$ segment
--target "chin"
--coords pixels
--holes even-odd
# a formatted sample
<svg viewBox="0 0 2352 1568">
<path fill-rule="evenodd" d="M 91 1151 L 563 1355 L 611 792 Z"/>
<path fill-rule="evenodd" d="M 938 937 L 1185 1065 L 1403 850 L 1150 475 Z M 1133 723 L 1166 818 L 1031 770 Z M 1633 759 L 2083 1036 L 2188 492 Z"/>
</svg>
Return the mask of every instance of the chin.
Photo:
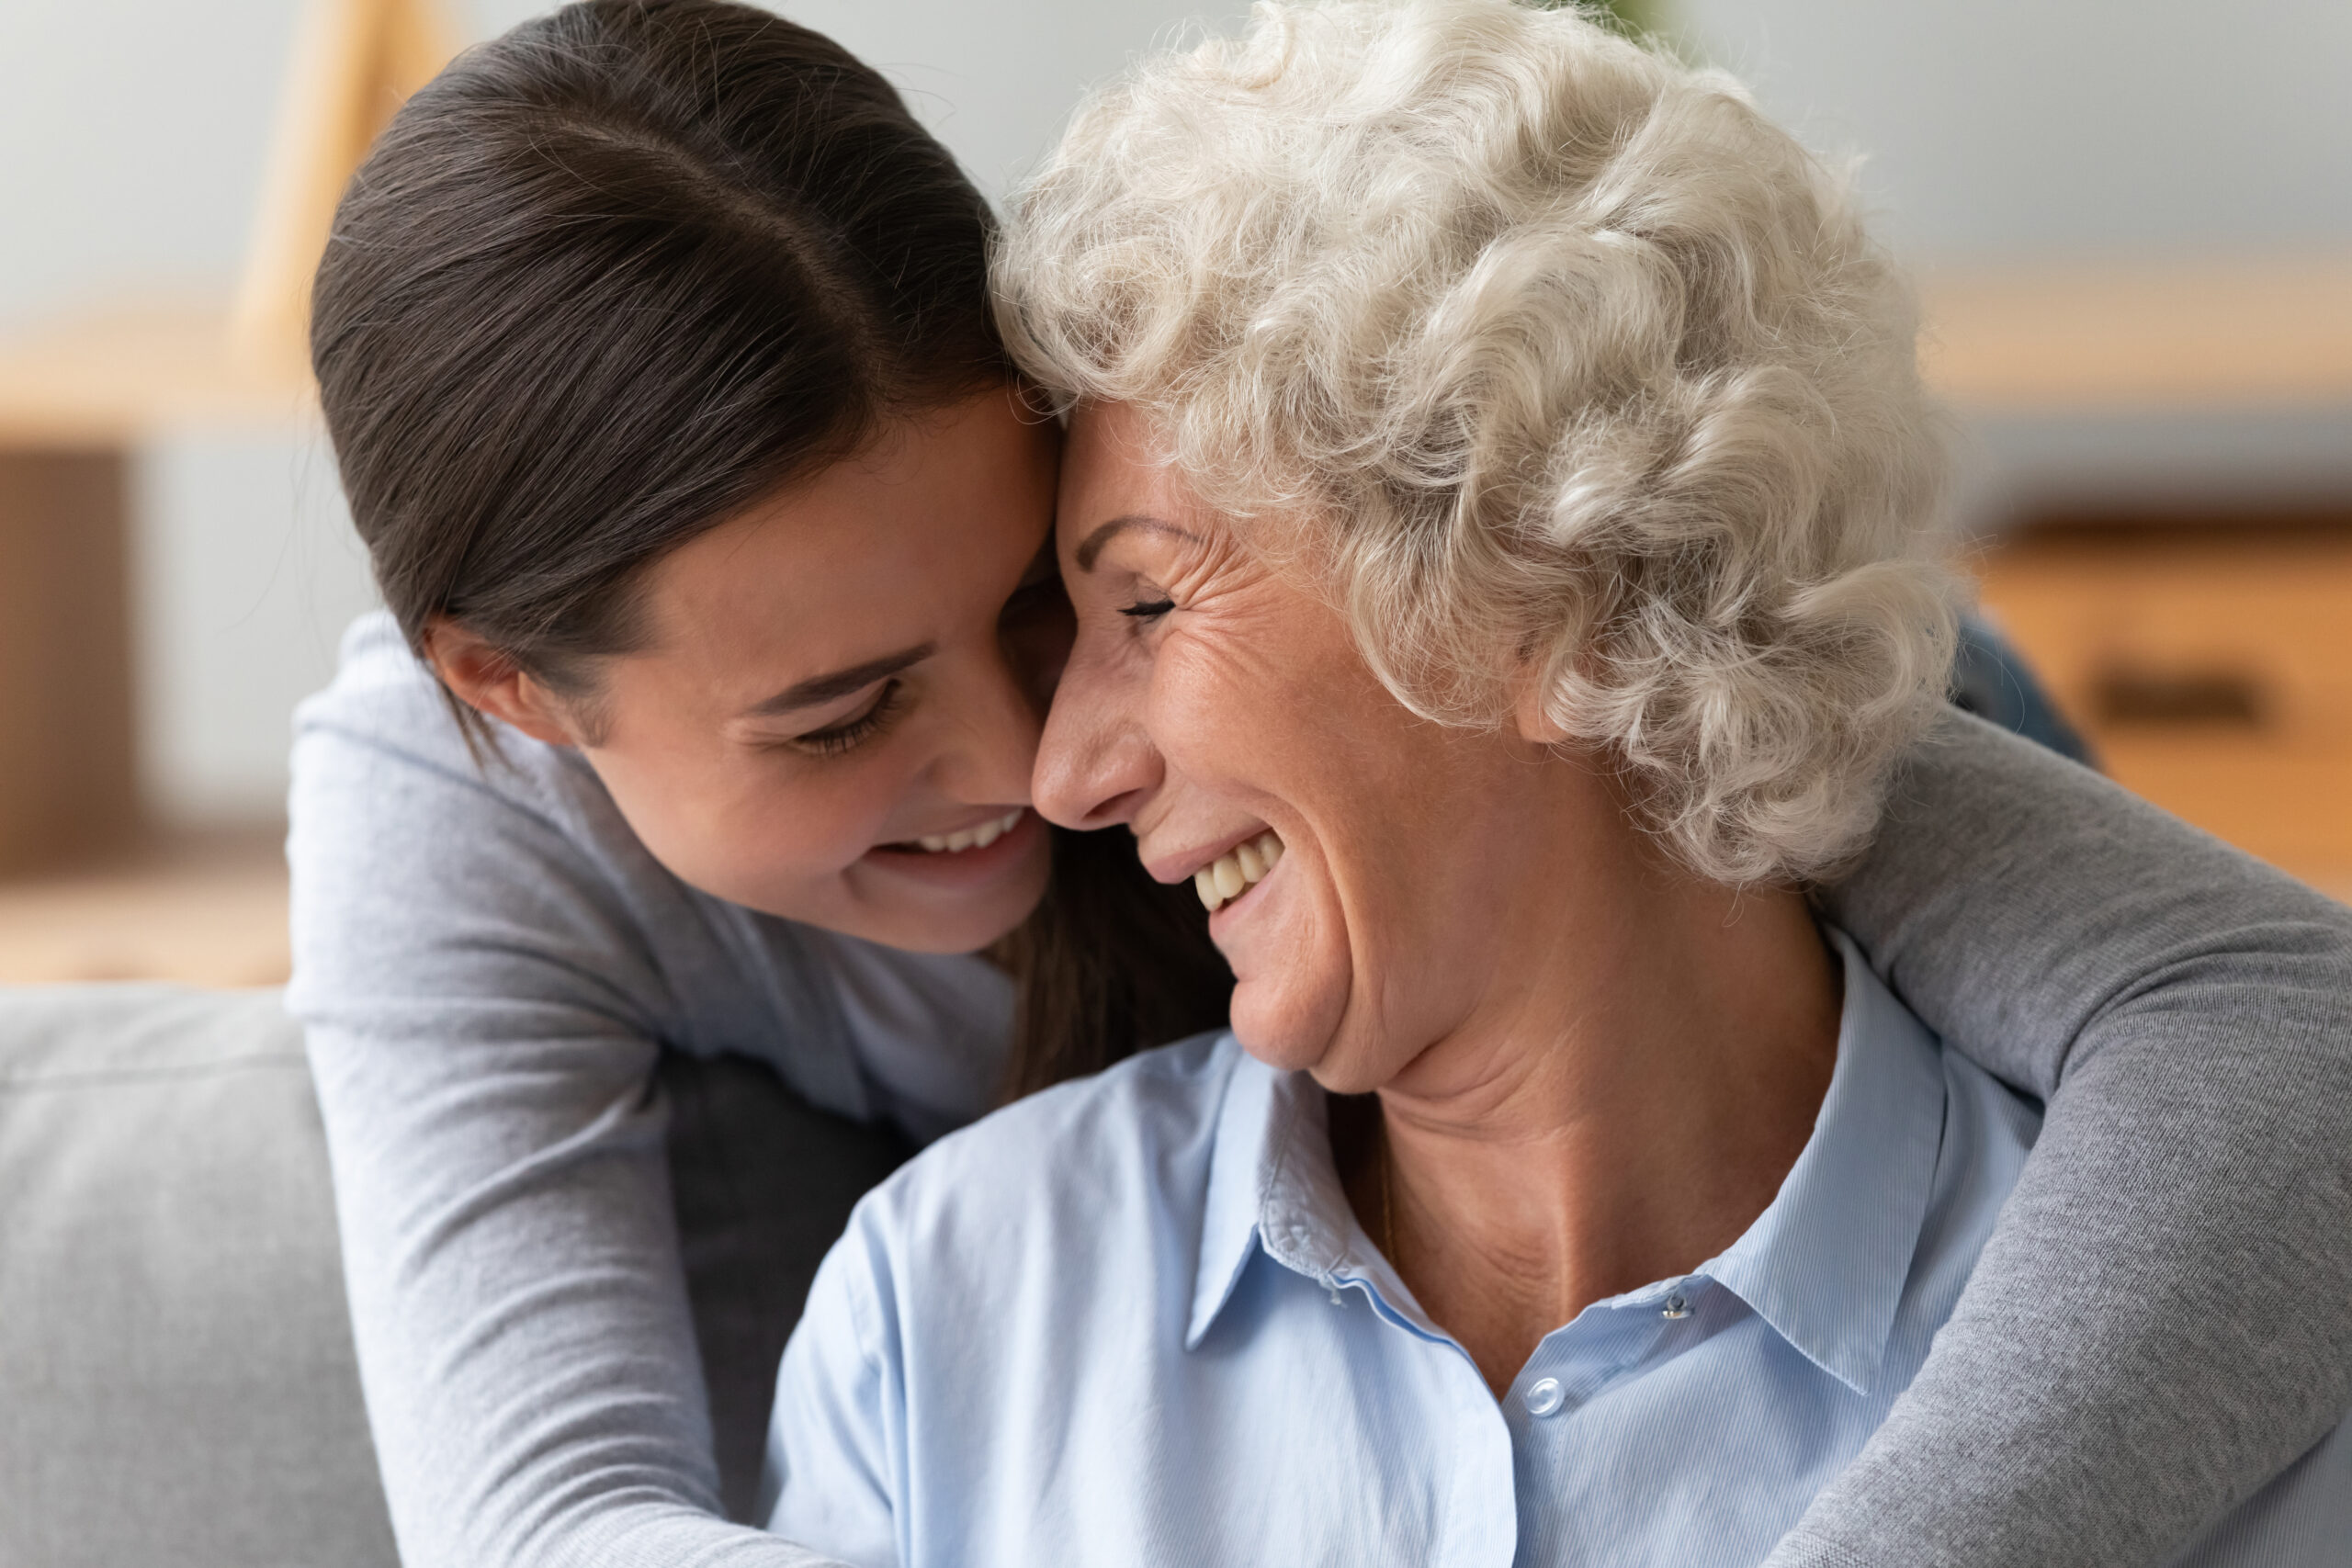
<svg viewBox="0 0 2352 1568">
<path fill-rule="evenodd" d="M 1323 1064 L 1335 1037 L 1344 996 L 1318 996 L 1319 987 L 1280 983 L 1262 977 L 1245 977 L 1237 983 L 1230 1011 L 1231 1027 L 1240 1043 L 1256 1058 L 1280 1070 L 1310 1072 L 1321 1081 Z"/>
<path fill-rule="evenodd" d="M 903 913 L 903 931 L 898 939 L 879 936 L 874 940 L 913 952 L 980 952 L 1017 931 L 1045 897 L 1045 885 L 1054 872 L 1054 857 L 1038 856 L 1009 889 L 966 908 L 940 908 L 936 905 L 918 905 Z"/>
<path fill-rule="evenodd" d="M 1050 874 L 1050 853 L 1039 853 L 995 886 L 944 896 L 890 883 L 861 883 L 854 875 L 837 879 L 820 890 L 796 889 L 796 897 L 778 897 L 766 890 L 732 890 L 702 885 L 703 890 L 777 918 L 902 951 L 935 954 L 963 954 L 981 952 L 1019 928 L 1039 904 Z"/>
<path fill-rule="evenodd" d="M 1026 908 L 1008 914 L 993 912 L 967 918 L 942 918 L 937 911 L 864 911 L 842 919 L 810 922 L 843 935 L 905 952 L 946 955 L 981 953 L 1019 927 L 1029 911 Z"/>
<path fill-rule="evenodd" d="M 1024 887 L 1016 897 L 992 899 L 968 909 L 944 910 L 933 907 L 896 909 L 874 930 L 851 930 L 848 933 L 905 951 L 942 954 L 978 953 L 1011 934 L 1025 921 L 1043 897 L 1047 868 L 1040 867 L 1033 886 Z"/>
</svg>

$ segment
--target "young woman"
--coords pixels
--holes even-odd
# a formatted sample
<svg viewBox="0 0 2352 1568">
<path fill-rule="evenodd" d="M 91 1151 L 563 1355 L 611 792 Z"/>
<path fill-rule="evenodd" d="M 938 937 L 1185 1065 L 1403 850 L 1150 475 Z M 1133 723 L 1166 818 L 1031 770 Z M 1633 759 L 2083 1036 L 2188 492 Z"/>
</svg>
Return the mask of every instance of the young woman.
<svg viewBox="0 0 2352 1568">
<path fill-rule="evenodd" d="M 1068 626 L 1047 566 L 1057 432 L 1028 412 L 989 323 L 984 203 L 877 76 L 823 39 L 759 11 L 702 0 L 592 0 L 471 51 L 407 106 L 347 195 L 317 287 L 313 355 L 346 489 L 391 614 L 355 627 L 335 684 L 301 713 L 292 801 L 296 980 L 335 1164 L 355 1332 L 394 1522 L 409 1564 L 803 1562 L 798 1549 L 723 1519 L 665 1170 L 661 1051 L 761 1058 L 809 1103 L 926 1138 L 977 1115 L 1001 1089 L 1035 1087 L 1204 1023 L 1225 1000 L 1199 930 L 1142 884 L 1124 836 L 1049 838 L 1029 809 L 1029 765 Z M 1815 1561 L 2119 1563 L 2152 1556 L 2305 1448 L 2343 1404 L 2352 1288 L 2272 1228 L 2279 1203 L 2342 1227 L 2352 1122 L 2352 942 L 2337 910 L 2071 771 L 1992 741 L 1916 755 L 1878 847 L 1825 901 L 1917 1012 L 1953 1043 L 2052 1100 L 2049 1126 L 1939 1357 L 1796 1536 Z M 2220 1278 L 2263 1312 L 2181 1316 Z M 2066 1331 L 2018 1346 L 1983 1325 L 2051 1323 L 2059 1302 Z M 2177 1466 L 2148 1465 L 2143 1438 L 2162 1430 Z"/>
</svg>

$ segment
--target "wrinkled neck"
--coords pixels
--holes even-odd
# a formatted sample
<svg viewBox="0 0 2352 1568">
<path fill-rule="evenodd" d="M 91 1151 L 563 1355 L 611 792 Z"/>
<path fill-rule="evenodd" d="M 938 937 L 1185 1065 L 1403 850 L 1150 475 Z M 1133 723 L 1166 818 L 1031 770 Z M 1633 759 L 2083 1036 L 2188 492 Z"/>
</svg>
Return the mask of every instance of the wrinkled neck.
<svg viewBox="0 0 2352 1568">
<path fill-rule="evenodd" d="M 1461 1340 L 1499 1395 L 1542 1337 L 1594 1302 L 1694 1268 L 1733 1243 L 1766 1208 L 1809 1137 L 1835 1064 L 1840 1001 L 1837 964 L 1799 894 L 1779 889 L 1732 891 L 1645 866 L 1629 877 L 1588 876 L 1569 911 L 1517 925 L 1530 934 L 1498 960 L 1490 1001 L 1380 1089 L 1381 1127 L 1348 1172 L 1351 1201 L 1431 1318 Z"/>
</svg>

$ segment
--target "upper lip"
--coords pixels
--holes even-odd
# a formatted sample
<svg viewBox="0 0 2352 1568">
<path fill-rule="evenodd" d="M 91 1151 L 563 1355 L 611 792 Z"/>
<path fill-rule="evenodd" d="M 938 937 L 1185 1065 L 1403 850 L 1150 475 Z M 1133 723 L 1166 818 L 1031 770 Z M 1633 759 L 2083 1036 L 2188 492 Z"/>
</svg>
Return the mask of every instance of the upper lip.
<svg viewBox="0 0 2352 1568">
<path fill-rule="evenodd" d="M 1148 874 L 1161 884 L 1175 885 L 1191 879 L 1200 870 L 1212 864 L 1241 844 L 1251 841 L 1272 829 L 1268 824 L 1260 823 L 1212 842 L 1215 847 L 1190 849 L 1146 855 L 1144 862 Z"/>
</svg>

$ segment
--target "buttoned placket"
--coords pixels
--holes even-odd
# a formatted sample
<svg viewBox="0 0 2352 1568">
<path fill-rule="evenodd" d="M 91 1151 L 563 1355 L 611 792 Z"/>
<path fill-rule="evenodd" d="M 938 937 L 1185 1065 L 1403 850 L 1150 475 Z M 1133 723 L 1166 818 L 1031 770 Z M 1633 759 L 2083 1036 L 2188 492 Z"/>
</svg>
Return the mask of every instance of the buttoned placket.
<svg viewBox="0 0 2352 1568">
<path fill-rule="evenodd" d="M 1562 1444 L 1574 1440 L 1577 1414 L 1612 1383 L 1702 1342 L 1727 1319 L 1745 1314 L 1745 1306 L 1702 1275 L 1658 1282 L 1587 1309 L 1575 1321 L 1547 1335 L 1498 1403 L 1465 1349 L 1436 1325 L 1424 1321 L 1409 1299 L 1393 1300 L 1383 1280 L 1401 1291 L 1391 1270 L 1362 1238 L 1340 1264 L 1319 1277 L 1336 1305 L 1373 1311 L 1399 1339 L 1393 1353 L 1444 1356 L 1451 1364 L 1446 1381 L 1460 1391 L 1447 1413 L 1453 1440 L 1431 1443 L 1432 1462 L 1449 1463 L 1443 1564 L 1511 1564 L 1521 1540 L 1532 1538 L 1524 1507 L 1544 1503 L 1552 1494 L 1547 1483 Z M 1293 1246 L 1312 1245 L 1313 1231 L 1302 1226 L 1283 1238 Z"/>
<path fill-rule="evenodd" d="M 1449 1568 L 1508 1568 L 1516 1562 L 1519 1541 L 1541 1538 L 1523 1510 L 1546 1504 L 1561 1445 L 1572 1439 L 1576 1414 L 1614 1382 L 1655 1364 L 1661 1350 L 1678 1355 L 1747 1308 L 1709 1278 L 1695 1274 L 1661 1281 L 1593 1305 L 1545 1337 L 1500 1402 L 1495 1398 L 1469 1353 L 1422 1313 L 1408 1289 L 1354 1218 L 1332 1168 L 1294 1142 L 1303 1129 L 1294 1121 L 1272 1140 L 1282 1152 L 1261 1183 L 1258 1241 L 1271 1258 L 1324 1292 L 1338 1310 L 1372 1310 L 1394 1336 L 1392 1355 L 1443 1355 L 1449 1363 L 1442 1382 L 1454 1392 L 1442 1416 L 1451 1435 L 1432 1429 L 1423 1462 L 1445 1466 L 1443 1522 L 1435 1561 Z"/>
<path fill-rule="evenodd" d="M 1359 1231 L 1349 1257 L 1324 1280 L 1343 1305 L 1361 1298 L 1361 1309 L 1374 1312 L 1396 1340 L 1392 1354 L 1442 1357 L 1446 1364 L 1442 1382 L 1453 1393 L 1443 1417 L 1450 1433 L 1430 1432 L 1426 1462 L 1446 1466 L 1442 1547 L 1432 1561 L 1448 1568 L 1508 1568 L 1516 1559 L 1519 1540 L 1515 1441 L 1503 1408 L 1498 1404 L 1472 1358 L 1455 1340 L 1423 1317 L 1407 1294 L 1396 1299 L 1389 1291 L 1403 1292 L 1402 1283 Z"/>
<path fill-rule="evenodd" d="M 1442 1355 L 1449 1363 L 1442 1382 L 1455 1393 L 1444 1416 L 1451 1440 L 1432 1430 L 1424 1462 L 1446 1466 L 1442 1547 L 1435 1559 L 1449 1568 L 1510 1568 L 1529 1531 L 1524 1508 L 1546 1499 L 1545 1475 L 1579 1408 L 1617 1379 L 1652 1360 L 1660 1346 L 1696 1342 L 1693 1304 L 1716 1292 L 1701 1275 L 1662 1281 L 1594 1306 L 1544 1337 L 1505 1396 L 1498 1402 L 1467 1350 L 1426 1316 L 1345 1204 L 1334 1173 L 1311 1166 L 1287 1169 L 1261 1195 L 1260 1242 L 1277 1262 L 1316 1282 L 1338 1310 L 1372 1310 L 1394 1336 L 1393 1355 Z"/>
<path fill-rule="evenodd" d="M 1675 1351 L 1698 1340 L 1699 1335 L 1681 1331 L 1695 1316 L 1694 1303 L 1706 1300 L 1716 1288 L 1703 1277 L 1690 1276 L 1657 1283 L 1588 1308 L 1576 1320 L 1544 1337 L 1503 1401 L 1506 1411 L 1541 1421 L 1574 1413 L 1623 1375 L 1652 1363 L 1660 1350 Z M 1525 1424 L 1514 1423 L 1515 1434 Z"/>
<path fill-rule="evenodd" d="M 1521 1540 L 1532 1545 L 1557 1539 L 1557 1522 L 1530 1517 L 1530 1511 L 1554 1507 L 1571 1447 L 1583 1439 L 1587 1424 L 1580 1418 L 1597 1398 L 1625 1379 L 1641 1375 L 1702 1342 L 1709 1332 L 1745 1308 L 1703 1277 L 1690 1276 L 1657 1283 L 1586 1309 L 1577 1319 L 1544 1337 L 1500 1404 L 1500 1413 L 1510 1435 L 1513 1467 L 1513 1506 Z"/>
</svg>

